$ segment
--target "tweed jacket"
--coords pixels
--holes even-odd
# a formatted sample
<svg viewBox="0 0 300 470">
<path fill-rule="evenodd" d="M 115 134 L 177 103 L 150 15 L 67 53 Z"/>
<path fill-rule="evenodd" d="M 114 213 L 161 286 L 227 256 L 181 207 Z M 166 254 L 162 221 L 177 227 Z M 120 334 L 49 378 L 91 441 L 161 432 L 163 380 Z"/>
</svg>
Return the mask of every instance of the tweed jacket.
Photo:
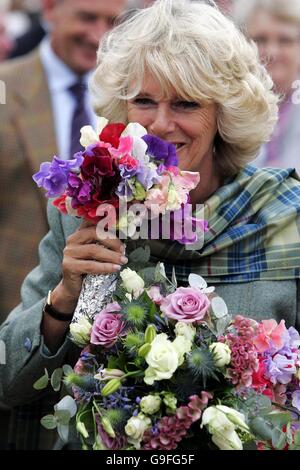
<svg viewBox="0 0 300 470">
<path fill-rule="evenodd" d="M 6 104 L 0 104 L 0 255 L 1 259 L 0 268 L 0 324 L 3 322 L 10 310 L 18 304 L 20 300 L 19 295 L 21 284 L 27 273 L 36 265 L 38 260 L 37 253 L 38 243 L 48 230 L 45 197 L 32 180 L 32 176 L 39 168 L 40 164 L 56 153 L 56 141 L 51 106 L 51 101 L 47 84 L 47 80 L 39 56 L 38 50 L 27 56 L 4 63 L 0 68 L 0 80 L 5 83 L 6 91 Z"/>
<path fill-rule="evenodd" d="M 59 282 L 61 278 L 61 264 L 67 237 L 77 229 L 80 223 L 78 219 L 67 216 L 63 216 L 49 203 L 48 208 L 48 217 L 50 230 L 41 243 L 39 249 L 40 264 L 27 277 L 23 284 L 21 293 L 22 301 L 11 313 L 0 329 L 0 341 L 4 342 L 6 349 L 6 364 L 0 365 L 0 404 L 11 406 L 23 405 L 19 410 L 19 429 L 14 429 L 14 433 L 21 436 L 21 443 L 18 448 L 49 448 L 53 443 L 47 430 L 49 438 L 45 437 L 45 431 L 38 427 L 40 418 L 50 412 L 49 408 L 53 407 L 53 396 L 46 395 L 33 389 L 33 383 L 44 374 L 45 367 L 50 375 L 54 369 L 66 363 L 73 365 L 79 356 L 79 350 L 70 340 L 67 336 L 64 342 L 55 354 L 49 355 L 43 341 L 40 328 L 43 313 L 43 306 L 49 289 L 53 289 Z M 278 320 L 284 318 L 287 324 L 300 329 L 300 292 L 299 281 L 295 280 L 288 281 L 257 281 L 234 284 L 217 284 L 217 293 L 223 297 L 233 315 L 242 314 L 259 318 L 273 317 Z M 28 432 L 24 433 L 23 423 L 27 422 Z M 34 429 L 34 421 L 37 425 Z"/>
</svg>

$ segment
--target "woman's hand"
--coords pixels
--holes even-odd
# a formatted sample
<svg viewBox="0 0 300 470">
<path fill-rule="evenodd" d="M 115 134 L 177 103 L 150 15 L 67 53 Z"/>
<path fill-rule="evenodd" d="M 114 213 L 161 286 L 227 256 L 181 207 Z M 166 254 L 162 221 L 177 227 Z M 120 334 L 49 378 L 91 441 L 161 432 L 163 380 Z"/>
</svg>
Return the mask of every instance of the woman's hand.
<svg viewBox="0 0 300 470">
<path fill-rule="evenodd" d="M 72 234 L 67 240 L 62 263 L 62 279 L 59 285 L 53 291 L 51 297 L 51 301 L 54 308 L 59 311 L 65 313 L 70 313 L 70 318 L 76 307 L 81 289 L 84 274 L 105 274 L 117 272 L 122 268 L 120 267 L 128 262 L 125 256 L 125 247 L 119 239 L 105 239 L 99 240 L 96 230 L 96 226 L 84 222 L 77 231 Z"/>
</svg>

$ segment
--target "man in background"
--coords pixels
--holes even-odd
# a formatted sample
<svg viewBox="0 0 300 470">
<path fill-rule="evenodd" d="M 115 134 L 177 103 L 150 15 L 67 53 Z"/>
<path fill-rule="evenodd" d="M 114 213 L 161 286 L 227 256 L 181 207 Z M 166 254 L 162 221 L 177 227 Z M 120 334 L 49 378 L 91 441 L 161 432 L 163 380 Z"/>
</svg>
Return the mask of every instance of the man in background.
<svg viewBox="0 0 300 470">
<path fill-rule="evenodd" d="M 38 260 L 37 251 L 38 243 L 48 230 L 45 195 L 36 186 L 32 179 L 32 175 L 39 170 L 40 164 L 44 161 L 50 161 L 55 154 L 64 159 L 71 158 L 74 153 L 80 149 L 79 138 L 79 128 L 86 124 L 94 124 L 95 119 L 87 91 L 87 84 L 91 73 L 96 64 L 96 53 L 99 41 L 107 31 L 111 29 L 117 16 L 122 13 L 127 4 L 127 0 L 43 0 L 43 16 L 49 27 L 49 34 L 35 51 L 26 56 L 6 62 L 0 66 L 0 79 L 6 90 L 5 104 L 0 104 L 0 273 L 0 324 L 4 321 L 8 313 L 20 301 L 19 294 L 21 284 L 28 272 L 36 265 Z M 50 448 L 47 433 L 39 425 L 39 421 L 46 411 L 41 402 L 14 411 L 12 429 L 13 440 L 12 449 L 27 449 Z M 0 436 L 7 436 L 8 430 L 7 418 L 2 410 L 0 417 Z M 24 347 L 29 349 L 32 345 L 25 341 Z"/>
<path fill-rule="evenodd" d="M 36 188 L 32 180 L 32 174 L 39 170 L 40 163 L 51 160 L 54 154 L 64 159 L 71 158 L 74 152 L 79 150 L 78 143 L 79 139 L 78 128 L 85 123 L 93 124 L 95 119 L 87 92 L 87 85 L 90 74 L 96 63 L 96 53 L 100 39 L 113 26 L 115 18 L 125 9 L 126 0 L 43 0 L 43 14 L 50 28 L 50 34 L 34 52 L 22 58 L 10 61 L 0 66 L 0 80 L 6 85 L 6 104 L 0 105 L 0 255 L 0 323 L 19 301 L 19 290 L 24 277 L 37 262 L 37 244 L 47 231 L 45 206 L 46 202 L 45 196 Z"/>
</svg>

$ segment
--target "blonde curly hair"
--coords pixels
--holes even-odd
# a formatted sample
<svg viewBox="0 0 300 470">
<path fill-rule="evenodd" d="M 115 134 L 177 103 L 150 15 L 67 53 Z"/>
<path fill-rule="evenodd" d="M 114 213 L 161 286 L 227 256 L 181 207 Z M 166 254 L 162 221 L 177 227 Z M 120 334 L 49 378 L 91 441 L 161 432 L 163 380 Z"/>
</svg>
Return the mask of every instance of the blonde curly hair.
<svg viewBox="0 0 300 470">
<path fill-rule="evenodd" d="M 138 95 L 146 72 L 158 79 L 166 96 L 170 96 L 172 89 L 182 99 L 204 103 L 216 103 L 218 107 L 217 118 L 218 132 L 215 141 L 216 163 L 223 175 L 233 175 L 255 158 L 262 144 L 269 140 L 277 118 L 278 97 L 272 91 L 273 83 L 265 68 L 260 64 L 256 46 L 248 41 L 232 22 L 213 6 L 189 0 L 157 0 L 152 7 L 134 13 L 132 17 L 128 17 L 109 33 L 100 46 L 98 53 L 98 66 L 92 78 L 90 85 L 96 113 L 114 121 L 127 122 L 127 108 L 126 101 Z"/>
</svg>

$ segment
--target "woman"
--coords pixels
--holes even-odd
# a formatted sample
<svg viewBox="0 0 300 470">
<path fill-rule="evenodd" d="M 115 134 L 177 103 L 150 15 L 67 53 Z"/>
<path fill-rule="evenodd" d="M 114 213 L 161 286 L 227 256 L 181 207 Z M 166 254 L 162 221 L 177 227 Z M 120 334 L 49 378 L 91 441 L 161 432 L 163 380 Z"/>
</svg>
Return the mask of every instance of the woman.
<svg viewBox="0 0 300 470">
<path fill-rule="evenodd" d="M 210 226 L 203 249 L 196 251 L 188 251 L 171 241 L 146 241 L 151 248 L 153 262 L 163 260 L 169 270 L 175 265 L 179 281 L 184 283 L 189 271 L 201 273 L 226 301 L 232 314 L 242 314 L 259 317 L 285 318 L 288 324 L 296 325 L 300 306 L 296 299 L 300 265 L 299 234 L 300 184 L 292 170 L 260 170 L 248 165 L 272 131 L 277 116 L 277 98 L 272 91 L 272 82 L 258 59 L 257 51 L 234 26 L 232 22 L 211 6 L 183 0 L 160 0 L 151 7 L 138 13 L 117 27 L 99 49 L 99 65 L 92 83 L 96 111 L 114 121 L 139 121 L 149 132 L 176 144 L 181 168 L 201 172 L 201 182 L 192 195 L 192 202 L 205 204 L 205 216 Z M 32 383 L 43 374 L 46 367 L 49 372 L 64 363 L 76 360 L 79 353 L 66 336 L 81 288 L 83 274 L 117 272 L 127 261 L 122 243 L 118 240 L 98 240 L 95 228 L 68 217 L 63 217 L 50 205 L 48 214 L 51 230 L 40 245 L 40 264 L 25 280 L 22 290 L 23 303 L 11 313 L 0 334 L 7 347 L 7 365 L 1 368 L 1 399 L 10 405 L 27 403 L 40 396 L 32 387 Z M 51 293 L 45 309 L 46 294 L 52 289 Z M 49 306 L 57 312 L 54 319 Z"/>
<path fill-rule="evenodd" d="M 300 167 L 299 151 L 300 135 L 299 80 L 300 66 L 300 0 L 241 0 L 236 3 L 235 18 L 250 38 L 256 42 L 262 62 L 266 64 L 267 69 L 273 79 L 276 92 L 281 95 L 281 101 L 279 109 L 279 120 L 269 143 L 263 147 L 258 158 L 255 163 L 259 166 L 284 167 L 295 167 L 298 171 Z"/>
</svg>

